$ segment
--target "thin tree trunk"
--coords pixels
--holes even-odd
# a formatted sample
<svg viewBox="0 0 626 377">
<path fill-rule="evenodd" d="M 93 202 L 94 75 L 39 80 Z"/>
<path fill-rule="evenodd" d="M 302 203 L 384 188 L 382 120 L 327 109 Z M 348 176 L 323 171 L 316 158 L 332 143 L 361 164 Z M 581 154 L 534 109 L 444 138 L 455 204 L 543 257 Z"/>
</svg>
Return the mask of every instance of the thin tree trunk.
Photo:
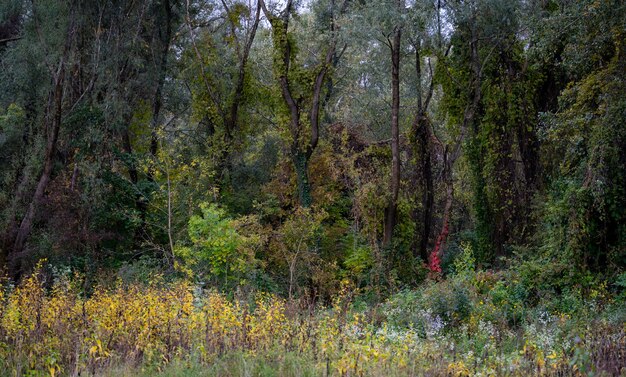
<svg viewBox="0 0 626 377">
<path fill-rule="evenodd" d="M 167 64 L 172 35 L 172 10 L 169 0 L 164 0 L 163 5 L 163 10 L 165 19 L 163 21 L 165 25 L 165 30 L 158 29 L 159 40 L 161 47 L 160 55 L 158 63 L 157 80 L 157 84 L 152 103 L 151 135 L 150 152 L 153 158 L 156 158 L 158 151 L 158 122 L 162 106 L 163 97 L 162 93 L 165 81 L 167 70 Z M 151 168 L 148 172 L 148 179 L 152 182 L 154 173 Z"/>
<path fill-rule="evenodd" d="M 478 43 L 479 41 L 476 26 L 475 14 L 470 25 L 471 31 L 470 52 L 470 62 L 472 73 L 472 81 L 470 102 L 465 109 L 463 120 L 460 126 L 460 134 L 450 152 L 446 149 L 445 153 L 444 170 L 443 174 L 446 185 L 446 201 L 444 207 L 442 226 L 435 245 L 428 259 L 432 261 L 439 258 L 439 255 L 443 250 L 449 231 L 449 225 L 451 209 L 453 201 L 453 183 L 452 170 L 455 162 L 460 155 L 461 147 L 470 126 L 476 128 L 476 114 L 479 108 L 482 96 L 481 87 L 482 66 L 480 60 Z M 440 266 L 431 266 L 431 270 Z"/>
<path fill-rule="evenodd" d="M 414 175 L 415 196 L 414 201 L 413 220 L 415 224 L 415 237 L 413 243 L 413 257 L 428 261 L 428 248 L 432 225 L 432 217 L 434 201 L 433 180 L 431 161 L 431 152 L 432 154 L 430 123 L 427 114 L 428 106 L 434 90 L 434 83 L 432 75 L 432 69 L 429 59 L 430 75 L 430 84 L 426 94 L 426 98 L 422 100 L 423 95 L 422 84 L 421 41 L 418 40 L 414 45 L 415 53 L 415 68 L 417 80 L 417 111 L 414 118 L 412 131 L 417 171 Z M 423 181 L 422 190 L 418 190 L 418 178 Z M 421 216 L 417 203 L 421 202 Z"/>
<path fill-rule="evenodd" d="M 24 256 L 24 247 L 32 229 L 38 205 L 42 200 L 49 182 L 50 182 L 54 165 L 54 159 L 59 132 L 61 125 L 63 109 L 65 76 L 66 74 L 66 64 L 70 51 L 75 32 L 75 25 L 73 21 L 70 21 L 66 34 L 65 45 L 56 72 L 51 72 L 53 79 L 53 87 L 49 95 L 49 100 L 44 123 L 45 134 L 47 138 L 45 151 L 43 168 L 34 193 L 26 212 L 15 235 L 15 239 L 13 243 L 13 247 L 8 259 L 8 267 L 10 275 L 16 279 L 20 276 L 22 268 L 21 263 Z"/>
<path fill-rule="evenodd" d="M 390 183 L 391 196 L 385 214 L 385 222 L 383 244 L 385 246 L 391 242 L 394 229 L 397 222 L 397 204 L 399 193 L 400 180 L 399 137 L 399 107 L 400 109 L 399 86 L 400 54 L 401 32 L 401 28 L 396 26 L 393 36 L 393 40 L 390 45 L 391 49 L 392 67 L 392 102 L 391 137 L 392 163 Z"/>
<path fill-rule="evenodd" d="M 229 17 L 231 28 L 231 34 L 235 41 L 238 59 L 238 71 L 232 95 L 232 101 L 230 104 L 228 112 L 223 112 L 224 136 L 224 140 L 225 144 L 222 148 L 218 156 L 217 168 L 220 179 L 220 184 L 224 185 L 224 172 L 230 170 L 231 166 L 229 157 L 230 155 L 235 131 L 237 128 L 239 120 L 239 110 L 244 99 L 244 94 L 246 75 L 246 70 L 250 52 L 258 27 L 260 21 L 261 5 L 257 2 L 254 21 L 244 45 L 243 50 L 240 49 L 240 43 L 236 31 L 236 26 L 233 20 Z M 225 1 L 221 1 L 226 12 L 229 14 L 230 10 Z"/>
<path fill-rule="evenodd" d="M 253 43 L 260 20 L 260 15 L 261 9 L 260 4 L 257 3 L 254 22 L 243 50 L 239 59 L 238 73 L 232 102 L 230 108 L 230 113 L 226 122 L 226 131 L 225 135 L 228 139 L 228 141 L 232 140 L 233 132 L 237 126 L 239 109 L 243 100 L 245 80 L 246 78 L 246 69 L 250 51 Z M 237 38 L 234 29 L 232 33 L 234 38 Z M 228 9 L 224 3 L 225 8 L 228 12 Z"/>
<path fill-rule="evenodd" d="M 65 78 L 65 60 L 69 52 L 69 41 L 72 34 L 68 31 L 67 41 L 64 54 L 59 63 L 58 69 L 54 77 L 54 88 L 51 94 L 52 100 L 48 111 L 53 113 L 46 127 L 47 140 L 44 158 L 44 166 L 35 191 L 29 205 L 26 213 L 23 218 L 17 231 L 13 248 L 9 261 L 9 272 L 14 277 L 19 277 L 21 270 L 21 262 L 26 241 L 32 229 L 37 208 L 44 195 L 46 189 L 51 178 L 54 162 L 54 158 L 62 117 L 63 93 Z"/>
</svg>

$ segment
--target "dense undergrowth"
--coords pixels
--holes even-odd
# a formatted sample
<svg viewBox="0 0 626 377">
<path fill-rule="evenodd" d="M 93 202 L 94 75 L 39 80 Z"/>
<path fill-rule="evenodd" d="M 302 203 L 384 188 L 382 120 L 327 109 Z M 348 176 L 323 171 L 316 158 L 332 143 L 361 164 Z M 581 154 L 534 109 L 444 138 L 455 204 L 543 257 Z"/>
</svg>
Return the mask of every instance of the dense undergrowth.
<svg viewBox="0 0 626 377">
<path fill-rule="evenodd" d="M 170 375 L 175 376 L 501 376 L 626 376 L 626 0 L 607 0 L 0 0 L 0 376 Z"/>
<path fill-rule="evenodd" d="M 304 299 L 288 301 L 276 296 L 259 292 L 237 293 L 229 295 L 202 289 L 186 281 L 167 282 L 157 275 L 148 283 L 124 283 L 120 280 L 109 287 L 100 286 L 86 294 L 81 276 L 54 276 L 41 269 L 17 286 L 5 285 L 2 291 L 0 310 L 0 361 L 3 374 L 16 376 L 105 375 L 230 376 L 362 376 L 577 375 L 624 375 L 626 352 L 625 312 L 622 287 L 594 284 L 595 288 L 573 287 L 566 292 L 529 291 L 528 283 L 513 269 L 496 272 L 474 270 L 471 266 L 458 261 L 455 272 L 446 279 L 430 280 L 416 290 L 398 292 L 379 304 L 367 302 L 348 282 L 329 305 L 312 305 Z"/>
</svg>

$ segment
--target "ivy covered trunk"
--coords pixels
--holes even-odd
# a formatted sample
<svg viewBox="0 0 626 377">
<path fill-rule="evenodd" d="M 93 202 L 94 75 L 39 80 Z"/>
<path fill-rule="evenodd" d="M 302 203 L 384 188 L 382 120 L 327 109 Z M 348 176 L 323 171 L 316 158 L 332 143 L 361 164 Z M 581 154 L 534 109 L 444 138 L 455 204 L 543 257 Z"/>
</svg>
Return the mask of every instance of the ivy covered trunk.
<svg viewBox="0 0 626 377">
<path fill-rule="evenodd" d="M 307 208 L 312 205 L 312 201 L 311 186 L 308 173 L 308 167 L 310 156 L 305 152 L 298 150 L 292 151 L 292 160 L 296 176 L 297 189 L 299 202 L 302 207 Z"/>
<path fill-rule="evenodd" d="M 430 136 L 428 120 L 424 116 L 417 126 L 418 130 L 417 148 L 419 153 L 418 155 L 420 167 L 423 188 L 420 193 L 418 189 L 416 192 L 416 203 L 421 199 L 422 214 L 421 219 L 421 229 L 418 221 L 416 221 L 416 238 L 414 256 L 419 257 L 426 261 L 428 257 L 428 248 L 432 224 L 431 219 L 432 219 L 434 202 L 434 182 L 431 164 L 431 152 L 429 144 L 429 140 Z M 420 217 L 415 214 L 414 218 L 417 220 Z M 419 238 L 419 245 L 417 242 Z"/>
<path fill-rule="evenodd" d="M 299 205 L 306 208 L 312 206 L 312 198 L 308 170 L 308 164 L 313 152 L 317 147 L 319 139 L 319 124 L 322 90 L 326 81 L 329 68 L 332 64 L 336 48 L 336 40 L 333 32 L 329 42 L 322 60 L 315 66 L 314 82 L 304 94 L 294 89 L 300 86 L 309 86 L 305 78 L 300 74 L 293 75 L 292 69 L 297 51 L 295 43 L 290 37 L 288 30 L 290 18 L 294 9 L 294 0 L 288 0 L 279 16 L 273 14 L 267 7 L 264 1 L 260 0 L 259 4 L 271 25 L 274 50 L 273 65 L 274 71 L 285 107 L 289 115 L 288 128 L 292 139 L 291 156 L 296 176 Z M 310 107 L 308 111 L 310 123 L 302 122 L 301 115 L 304 110 L 302 104 L 306 98 L 310 100 Z M 339 10 L 342 14 L 346 9 L 348 1 L 344 1 Z M 334 18 L 330 17 L 330 32 L 334 31 Z M 302 72 L 303 67 L 298 67 L 294 73 Z M 335 8 L 333 3 L 331 10 Z"/>
</svg>

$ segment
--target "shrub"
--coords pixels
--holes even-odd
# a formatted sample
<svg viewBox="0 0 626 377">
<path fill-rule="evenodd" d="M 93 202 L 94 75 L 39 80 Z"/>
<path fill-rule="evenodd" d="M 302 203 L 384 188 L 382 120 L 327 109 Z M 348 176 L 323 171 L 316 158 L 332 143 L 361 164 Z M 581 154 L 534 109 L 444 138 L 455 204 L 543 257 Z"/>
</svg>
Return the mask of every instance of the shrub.
<svg viewBox="0 0 626 377">
<path fill-rule="evenodd" d="M 227 285 L 232 281 L 237 282 L 245 276 L 254 266 L 254 255 L 249 249 L 245 247 L 248 240 L 239 233 L 236 228 L 237 222 L 227 216 L 224 210 L 213 204 L 200 204 L 201 215 L 195 215 L 190 218 L 188 226 L 188 234 L 192 244 L 188 246 L 179 246 L 175 248 L 175 255 L 183 263 L 178 266 L 190 276 L 195 275 L 199 279 L 210 279 Z"/>
</svg>

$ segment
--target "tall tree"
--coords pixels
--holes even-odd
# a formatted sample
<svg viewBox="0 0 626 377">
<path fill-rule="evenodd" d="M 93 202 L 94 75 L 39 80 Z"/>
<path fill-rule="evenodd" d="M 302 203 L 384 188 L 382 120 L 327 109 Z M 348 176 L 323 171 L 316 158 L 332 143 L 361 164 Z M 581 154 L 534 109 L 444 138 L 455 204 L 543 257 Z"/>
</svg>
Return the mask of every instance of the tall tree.
<svg viewBox="0 0 626 377">
<path fill-rule="evenodd" d="M 163 89 L 167 75 L 169 50 L 172 43 L 174 22 L 173 5 L 171 0 L 162 0 L 154 3 L 153 8 L 155 23 L 154 33 L 156 34 L 154 38 L 154 44 L 156 52 L 154 62 L 155 68 L 156 84 L 151 104 L 152 115 L 150 125 L 151 130 L 150 153 L 154 159 L 158 152 L 158 123 L 161 115 L 161 111 L 163 104 Z M 148 178 L 152 180 L 152 172 L 148 171 Z"/>
<path fill-rule="evenodd" d="M 400 61 L 401 51 L 402 25 L 396 24 L 393 28 L 391 36 L 387 36 L 387 45 L 389 48 L 391 60 L 392 95 L 391 112 L 391 154 L 392 158 L 390 184 L 391 195 L 385 211 L 385 220 L 383 240 L 383 245 L 389 245 L 392 239 L 395 226 L 397 222 L 397 210 L 400 185 L 400 147 L 399 143 L 400 137 L 399 123 L 400 109 Z M 404 0 L 397 0 L 396 5 L 401 11 L 404 7 Z"/>
<path fill-rule="evenodd" d="M 22 104 L 32 125 L 23 137 L 31 161 L 24 165 L 19 180 L 12 189 L 11 210 L 7 211 L 7 229 L 3 242 L 3 251 L 9 255 L 11 271 L 17 276 L 25 266 L 22 262 L 42 251 L 37 248 L 38 240 L 28 240 L 34 231 L 52 234 L 51 239 L 61 243 L 69 237 L 63 233 L 74 231 L 76 242 L 66 248 L 92 249 L 102 239 L 111 238 L 110 227 L 115 230 L 115 225 L 94 226 L 109 198 L 121 194 L 114 191 L 126 185 L 124 174 L 115 164 L 121 163 L 127 167 L 136 208 L 145 216 L 147 191 L 140 188 L 140 171 L 136 165 L 137 129 L 131 130 L 134 117 L 142 103 L 150 104 L 150 120 L 145 125 L 149 135 L 161 109 L 167 49 L 163 42 L 173 35 L 172 26 L 163 18 L 174 5 L 172 1 L 157 2 L 146 0 L 121 7 L 107 1 L 99 3 L 70 2 L 66 4 L 41 2 L 23 8 L 33 16 L 24 19 L 24 33 L 18 47 L 7 51 L 3 59 L 30 59 L 24 46 L 35 45 L 37 53 L 43 53 L 42 62 L 47 71 L 38 72 L 40 66 L 32 64 L 22 68 L 14 65 L 6 75 L 13 78 L 4 85 L 28 87 L 31 99 L 23 98 L 14 91 L 8 100 Z M 117 196 L 117 212 L 130 211 L 131 215 L 121 221 L 134 224 L 134 208 L 121 208 L 127 204 Z M 54 228 L 57 221 L 65 221 L 66 232 Z M 41 77 L 37 82 L 24 80 L 36 72 Z M 81 202 L 96 197 L 100 200 L 88 206 Z M 146 152 L 150 152 L 152 138 L 148 137 Z M 42 218 L 43 210 L 56 212 Z M 38 148 L 44 145 L 40 160 Z M 49 78 L 50 84 L 45 85 L 44 77 Z M 31 183 L 34 174 L 38 179 Z M 139 238 L 134 246 L 140 246 Z M 34 106 L 40 102 L 45 106 Z M 126 153 L 119 155 L 120 149 Z"/>
<path fill-rule="evenodd" d="M 297 50 L 295 42 L 291 36 L 289 27 L 295 8 L 293 0 L 288 0 L 285 6 L 277 15 L 270 11 L 264 1 L 260 0 L 261 7 L 272 28 L 272 35 L 274 47 L 274 73 L 279 86 L 282 98 L 289 114 L 288 128 L 290 135 L 290 155 L 296 175 L 299 204 L 303 207 L 310 207 L 313 201 L 309 173 L 309 161 L 319 142 L 320 114 L 322 102 L 322 94 L 328 73 L 332 65 L 338 43 L 334 15 L 329 22 L 331 32 L 325 47 L 325 52 L 321 60 L 312 68 L 299 67 L 296 58 Z M 343 14 L 348 6 L 348 0 L 344 0 L 338 8 L 337 15 Z M 296 90 L 296 86 L 309 87 L 302 90 Z M 293 80 L 304 80 L 295 86 Z M 310 74 L 312 85 L 308 84 L 307 78 Z M 303 112 L 308 111 L 308 117 L 303 116 Z M 331 5 L 335 6 L 332 0 Z"/>
<path fill-rule="evenodd" d="M 186 24 L 190 37 L 191 50 L 196 59 L 195 64 L 199 66 L 193 73 L 200 72 L 200 80 L 196 83 L 194 79 L 189 79 L 193 85 L 192 90 L 197 98 L 206 99 L 206 107 L 198 112 L 210 138 L 218 136 L 221 140 L 216 145 L 216 168 L 219 180 L 218 184 L 227 189 L 227 182 L 224 182 L 225 174 L 229 169 L 229 156 L 233 150 L 237 132 L 242 130 L 241 110 L 246 100 L 246 82 L 250 79 L 248 63 L 260 20 L 261 6 L 259 1 L 246 5 L 241 2 L 233 2 L 226 0 L 221 0 L 219 4 L 220 9 L 209 15 L 208 20 L 204 11 L 197 11 L 197 16 L 193 16 L 190 1 L 186 4 Z M 220 58 L 216 62 L 212 61 L 216 55 Z M 205 34 L 197 35 L 202 31 L 209 31 Z"/>
<path fill-rule="evenodd" d="M 538 150 L 535 131 L 536 113 L 532 99 L 535 85 L 523 57 L 519 32 L 519 3 L 492 1 L 475 1 L 449 5 L 449 13 L 454 19 L 453 51 L 451 58 L 446 60 L 446 71 L 444 80 L 445 102 L 452 119 L 461 123 L 460 134 L 469 136 L 464 147 L 472 178 L 473 211 L 476 227 L 476 246 L 479 261 L 488 264 L 496 262 L 498 257 L 506 254 L 507 245 L 518 244 L 528 238 L 529 222 L 527 209 L 534 192 Z M 454 162 L 460 154 L 461 144 L 453 147 L 447 157 L 448 162 Z M 443 241 L 447 232 L 446 221 L 439 238 Z M 450 193 L 454 186 L 448 185 Z"/>
<path fill-rule="evenodd" d="M 32 229 L 35 215 L 51 179 L 58 139 L 62 121 L 67 81 L 66 78 L 68 67 L 71 63 L 69 59 L 75 42 L 77 26 L 72 19 L 76 5 L 69 3 L 67 11 L 66 30 L 61 52 L 58 56 L 58 60 L 47 63 L 52 83 L 48 95 L 48 104 L 46 108 L 42 126 L 46 139 L 44 156 L 42 169 L 34 192 L 15 235 L 13 246 L 9 256 L 9 269 L 14 277 L 21 273 L 21 262 L 26 241 Z M 35 22 L 38 22 L 37 6 L 33 8 Z"/>
<path fill-rule="evenodd" d="M 414 238 L 412 245 L 414 258 L 420 258 L 425 262 L 428 258 L 428 249 L 433 222 L 435 198 L 435 182 L 434 163 L 436 159 L 435 153 L 441 143 L 434 134 L 432 122 L 429 113 L 430 104 L 435 90 L 435 80 L 432 60 L 445 59 L 449 51 L 444 45 L 443 36 L 441 32 L 441 0 L 434 1 L 416 2 L 411 9 L 411 13 L 413 26 L 409 38 L 414 54 L 414 64 L 416 88 L 416 106 L 410 132 L 410 136 L 414 157 L 414 168 L 412 185 L 414 190 L 412 220 L 415 225 Z"/>
<path fill-rule="evenodd" d="M 446 95 L 452 95 L 460 93 L 463 97 L 452 103 L 444 96 L 444 100 L 456 113 L 451 118 L 458 123 L 453 126 L 458 128 L 458 136 L 444 147 L 444 156 L 442 176 L 445 188 L 445 198 L 441 219 L 441 228 L 436 238 L 434 247 L 429 256 L 429 265 L 431 270 L 440 271 L 439 260 L 450 230 L 450 221 L 454 195 L 454 188 L 453 171 L 455 163 L 461 155 L 463 145 L 470 129 L 477 129 L 478 125 L 477 119 L 481 110 L 482 86 L 482 61 L 479 53 L 480 37 L 477 21 L 477 3 L 473 1 L 466 4 L 455 4 L 446 10 L 451 14 L 455 24 L 455 33 L 461 33 L 462 37 L 458 34 L 452 37 L 451 44 L 446 50 L 446 56 L 442 56 L 440 67 Z M 452 61 L 462 60 L 464 77 L 468 81 L 462 83 L 453 76 L 447 56 L 449 49 L 454 48 L 455 43 L 463 43 L 463 47 L 459 48 L 460 52 L 452 56 Z M 469 51 L 466 50 L 469 44 Z"/>
</svg>

